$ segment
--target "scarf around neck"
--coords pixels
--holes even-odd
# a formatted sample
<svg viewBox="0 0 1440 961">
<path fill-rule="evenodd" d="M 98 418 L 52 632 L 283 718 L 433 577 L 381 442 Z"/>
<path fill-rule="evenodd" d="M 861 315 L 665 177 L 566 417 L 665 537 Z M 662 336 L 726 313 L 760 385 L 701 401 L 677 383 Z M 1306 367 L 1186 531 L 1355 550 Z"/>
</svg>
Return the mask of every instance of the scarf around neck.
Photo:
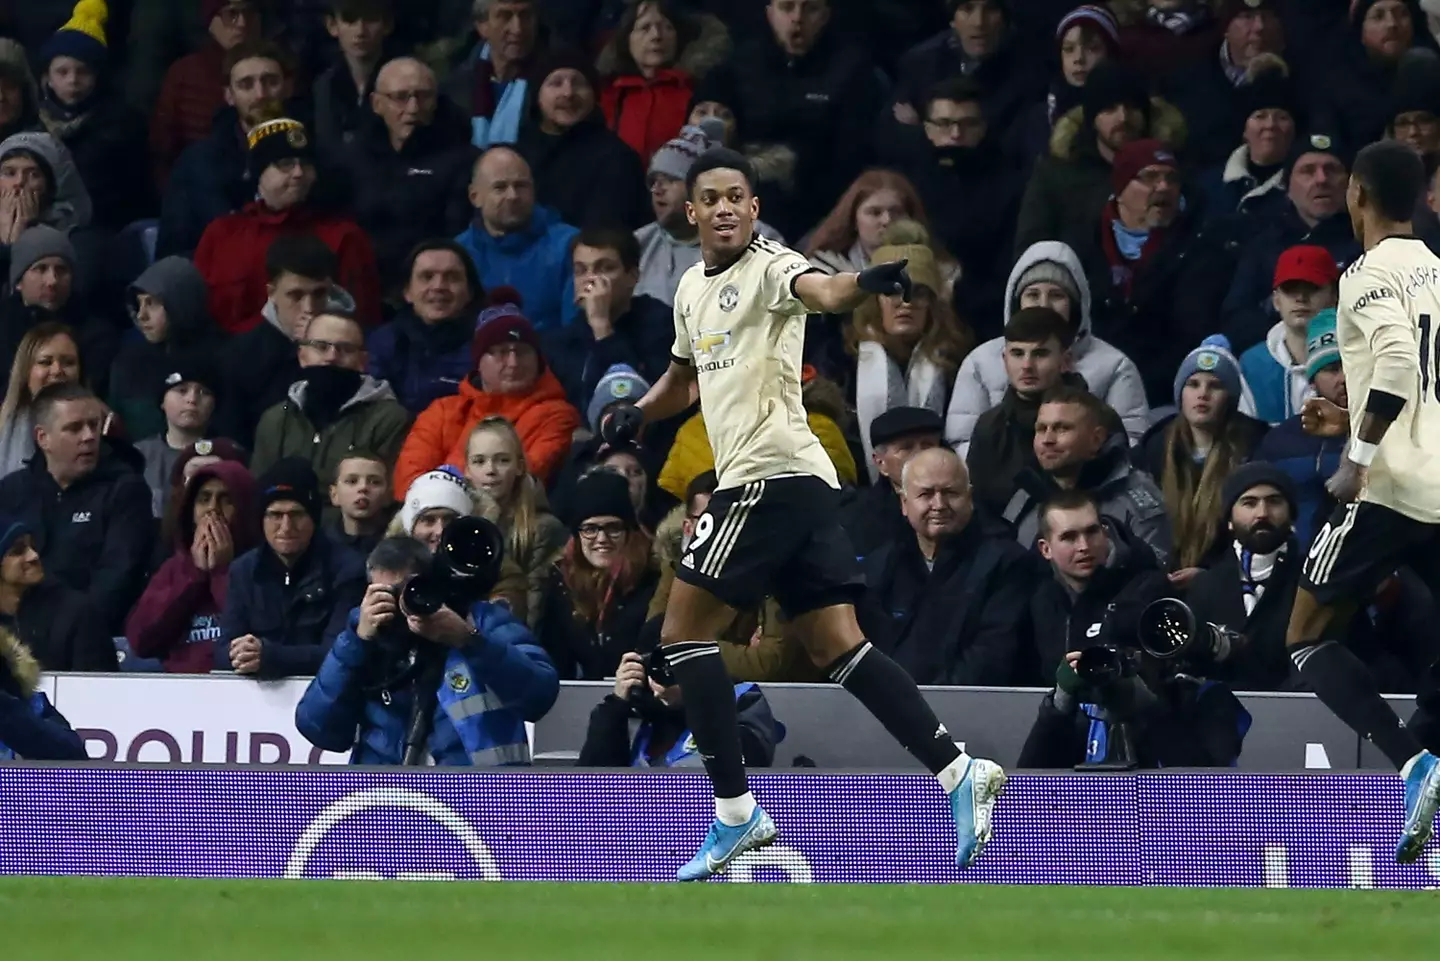
<svg viewBox="0 0 1440 961">
<path fill-rule="evenodd" d="M 868 456 L 874 454 L 869 438 L 869 425 L 881 414 L 895 407 L 912 406 L 930 409 L 943 418 L 946 414 L 947 386 L 949 380 L 940 366 L 917 350 L 913 352 L 904 371 L 885 350 L 882 344 L 874 341 L 863 341 L 859 344 L 856 385 L 857 422 L 865 426 L 860 433 L 873 483 L 878 477 L 878 471 Z"/>
</svg>

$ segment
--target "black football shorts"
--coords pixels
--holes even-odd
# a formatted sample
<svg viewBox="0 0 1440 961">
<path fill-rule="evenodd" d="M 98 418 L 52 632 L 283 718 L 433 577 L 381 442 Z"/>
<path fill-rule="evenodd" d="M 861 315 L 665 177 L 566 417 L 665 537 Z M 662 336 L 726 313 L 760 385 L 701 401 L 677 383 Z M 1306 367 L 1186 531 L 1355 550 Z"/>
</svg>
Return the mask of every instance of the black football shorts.
<svg viewBox="0 0 1440 961">
<path fill-rule="evenodd" d="M 1324 605 L 1350 600 L 1364 603 L 1378 586 L 1401 566 L 1410 565 L 1434 589 L 1440 589 L 1433 577 L 1440 572 L 1436 554 L 1440 549 L 1440 526 L 1415 520 L 1384 506 L 1362 501 L 1340 506 L 1317 533 L 1304 563 L 1302 585 Z"/>
<path fill-rule="evenodd" d="M 750 610 L 772 595 L 789 618 L 831 606 L 854 603 L 864 586 L 853 545 L 840 523 L 840 492 L 814 476 L 798 475 L 766 479 L 714 492 L 705 512 L 697 519 L 692 538 L 677 567 L 677 578 L 708 592 L 736 610 Z"/>
</svg>

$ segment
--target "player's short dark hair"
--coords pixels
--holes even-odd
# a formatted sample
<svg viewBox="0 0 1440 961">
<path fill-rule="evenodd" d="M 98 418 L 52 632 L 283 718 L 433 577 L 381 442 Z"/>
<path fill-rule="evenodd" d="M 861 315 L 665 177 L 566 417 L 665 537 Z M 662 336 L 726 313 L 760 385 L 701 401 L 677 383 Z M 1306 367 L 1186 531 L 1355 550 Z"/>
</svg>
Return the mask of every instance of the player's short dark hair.
<svg viewBox="0 0 1440 961">
<path fill-rule="evenodd" d="M 263 39 L 244 40 L 226 52 L 222 60 L 221 75 L 222 86 L 229 87 L 232 72 L 239 63 L 251 59 L 268 59 L 278 64 L 284 77 L 293 77 L 293 62 L 285 49 L 271 40 Z"/>
<path fill-rule="evenodd" d="M 55 407 L 62 403 L 75 401 L 96 399 L 96 395 L 87 387 L 77 382 L 70 381 L 50 385 L 42 389 L 35 397 L 32 403 L 32 413 L 35 423 L 48 426 Z"/>
<path fill-rule="evenodd" d="M 713 469 L 697 475 L 686 488 L 684 503 L 686 511 L 690 513 L 697 497 L 704 495 L 712 495 L 718 487 L 718 476 Z"/>
<path fill-rule="evenodd" d="M 1015 312 L 1004 327 L 1003 334 L 1005 342 L 1034 343 L 1043 343 L 1054 337 L 1065 350 L 1073 346 L 1075 335 L 1074 327 L 1061 315 L 1049 307 L 1028 307 Z"/>
<path fill-rule="evenodd" d="M 1038 513 L 1039 537 L 1046 539 L 1050 536 L 1049 515 L 1052 511 L 1063 511 L 1078 510 L 1090 507 L 1100 514 L 1099 503 L 1089 492 L 1077 489 L 1066 489 L 1055 492 L 1043 503 Z"/>
<path fill-rule="evenodd" d="M 1387 220 L 1393 222 L 1409 222 L 1413 218 L 1416 205 L 1425 190 L 1426 182 L 1424 161 L 1408 147 L 1396 141 L 1384 140 L 1372 144 L 1362 149 L 1355 159 L 1351 176 L 1357 178 L 1366 195 L 1368 204 Z"/>
<path fill-rule="evenodd" d="M 290 274 L 316 281 L 327 280 L 334 281 L 338 273 L 338 258 L 328 245 L 314 234 L 305 233 L 282 234 L 272 241 L 266 252 L 266 268 L 268 280 L 273 284 L 283 274 Z"/>
<path fill-rule="evenodd" d="M 616 228 L 602 227 L 590 227 L 584 229 L 571 240 L 569 251 L 572 258 L 577 247 L 581 245 L 593 248 L 615 250 L 625 270 L 638 270 L 640 262 L 640 249 L 638 241 L 631 231 Z"/>
<path fill-rule="evenodd" d="M 687 196 L 691 195 L 698 177 L 707 172 L 719 169 L 732 169 L 741 173 L 753 194 L 755 190 L 756 176 L 753 165 L 743 154 L 730 148 L 714 147 L 700 155 L 691 166 L 686 177 L 686 190 Z"/>
<path fill-rule="evenodd" d="M 1108 405 L 1086 389 L 1067 384 L 1060 384 L 1047 391 L 1043 396 L 1041 401 L 1042 405 L 1049 404 L 1075 405 L 1084 408 L 1096 426 L 1105 426 L 1107 422 Z"/>
<path fill-rule="evenodd" d="M 969 78 L 953 77 L 938 82 L 929 89 L 922 105 L 923 115 L 928 115 L 930 107 L 934 102 L 942 100 L 960 103 L 976 102 L 983 106 L 981 88 Z"/>
<path fill-rule="evenodd" d="M 410 575 L 426 569 L 431 561 L 431 552 L 423 543 L 409 536 L 389 536 L 381 540 L 367 557 L 366 566 L 368 572 L 382 571 L 394 574 Z"/>
</svg>

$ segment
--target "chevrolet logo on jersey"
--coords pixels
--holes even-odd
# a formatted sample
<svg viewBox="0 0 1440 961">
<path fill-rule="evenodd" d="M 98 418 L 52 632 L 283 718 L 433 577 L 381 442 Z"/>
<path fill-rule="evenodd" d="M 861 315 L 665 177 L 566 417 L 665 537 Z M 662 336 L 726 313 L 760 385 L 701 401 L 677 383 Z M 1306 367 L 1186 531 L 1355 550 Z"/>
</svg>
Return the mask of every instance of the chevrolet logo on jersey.
<svg viewBox="0 0 1440 961">
<path fill-rule="evenodd" d="M 692 348 L 695 354 L 713 355 L 720 348 L 728 346 L 731 339 L 730 331 L 723 331 L 701 330 L 698 337 L 692 339 Z"/>
</svg>

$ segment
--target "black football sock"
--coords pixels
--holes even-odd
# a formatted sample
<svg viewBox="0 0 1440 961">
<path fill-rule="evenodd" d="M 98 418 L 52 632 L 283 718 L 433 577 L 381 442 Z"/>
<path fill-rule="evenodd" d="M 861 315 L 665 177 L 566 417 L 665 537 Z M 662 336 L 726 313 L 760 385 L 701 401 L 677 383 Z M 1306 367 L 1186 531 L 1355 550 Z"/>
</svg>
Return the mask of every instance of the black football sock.
<svg viewBox="0 0 1440 961">
<path fill-rule="evenodd" d="M 839 658 L 827 668 L 827 674 L 859 700 L 863 705 L 905 749 L 937 776 L 949 769 L 961 754 L 950 734 L 937 718 L 907 671 L 866 640 L 859 646 Z"/>
<path fill-rule="evenodd" d="M 1379 694 L 1367 669 L 1354 653 L 1334 640 L 1291 649 L 1290 655 L 1302 677 L 1331 711 L 1360 735 L 1374 743 L 1399 770 L 1423 749 L 1414 734 L 1405 727 L 1395 713 Z"/>
<path fill-rule="evenodd" d="M 734 686 L 725 667 L 717 643 L 708 641 L 686 641 L 664 647 L 667 661 L 682 691 L 687 722 L 713 786 L 715 797 L 724 799 L 741 797 L 749 793 L 739 735 Z"/>
</svg>

